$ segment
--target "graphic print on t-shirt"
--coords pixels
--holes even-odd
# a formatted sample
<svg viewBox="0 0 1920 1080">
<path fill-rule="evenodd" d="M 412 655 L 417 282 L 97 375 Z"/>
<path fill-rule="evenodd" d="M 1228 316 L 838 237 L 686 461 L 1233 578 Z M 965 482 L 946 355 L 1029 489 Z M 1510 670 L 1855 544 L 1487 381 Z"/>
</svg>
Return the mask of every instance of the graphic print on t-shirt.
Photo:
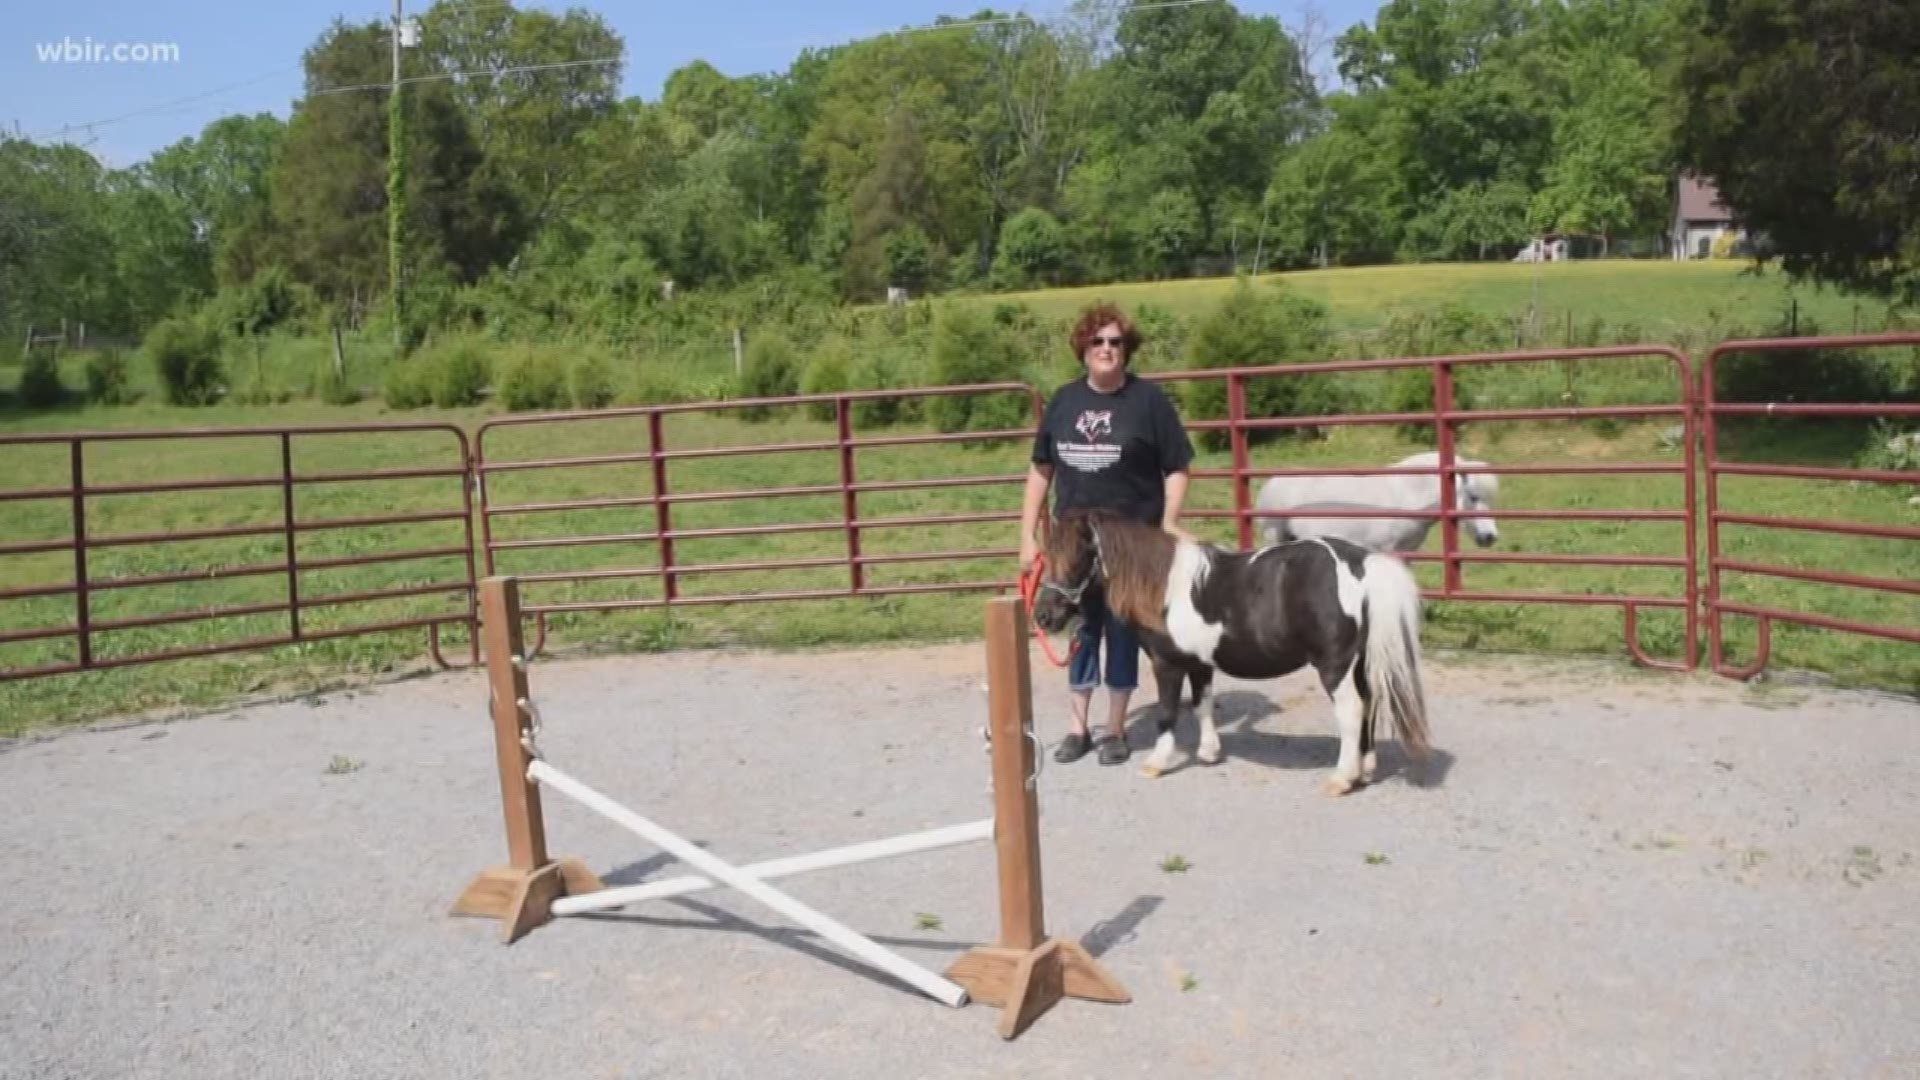
<svg viewBox="0 0 1920 1080">
<path fill-rule="evenodd" d="M 1064 441 L 1056 443 L 1056 450 L 1061 460 L 1071 467 L 1082 472 L 1098 472 L 1112 465 L 1120 459 L 1123 448 L 1116 443 L 1100 441 L 1103 436 L 1111 440 L 1113 411 L 1107 410 L 1083 410 L 1072 427 L 1086 442 L 1078 443 Z"/>
</svg>

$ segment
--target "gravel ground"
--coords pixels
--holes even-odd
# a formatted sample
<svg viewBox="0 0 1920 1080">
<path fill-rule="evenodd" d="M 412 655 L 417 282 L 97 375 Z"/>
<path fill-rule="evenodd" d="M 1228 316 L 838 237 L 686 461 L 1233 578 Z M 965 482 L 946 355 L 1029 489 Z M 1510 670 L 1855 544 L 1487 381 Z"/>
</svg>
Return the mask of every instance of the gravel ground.
<svg viewBox="0 0 1920 1080">
<path fill-rule="evenodd" d="M 1908 701 L 1809 689 L 1756 692 L 1721 681 L 1634 673 L 1619 666 L 1454 658 L 1429 667 L 1438 756 L 1421 785 L 1402 772 L 1341 801 L 1317 793 L 1334 753 L 1327 704 L 1307 678 L 1222 686 L 1227 762 L 1145 781 L 1132 769 L 1048 765 L 1040 780 L 1049 929 L 1084 941 L 1135 995 L 1131 1005 L 1064 1002 L 1015 1043 L 997 1039 L 995 1009 L 943 1007 L 860 965 L 746 898 L 718 891 L 555 924 L 503 948 L 494 922 L 446 916 L 467 879 L 505 856 L 482 677 L 460 672 L 166 723 L 74 732 L 12 746 L 0 766 L 0 1077 L 234 1077 L 1166 1077 L 1915 1077 L 1920 1070 L 1920 707 Z M 978 646 L 848 653 L 706 654 L 540 661 L 532 672 L 550 761 L 731 860 L 743 862 L 974 819 L 989 814 Z M 936 969 L 996 932 L 993 853 L 976 845 L 788 879 L 790 892 Z M 680 871 L 617 827 L 549 793 L 550 844 L 623 883 Z M 1039 727 L 1049 746 L 1063 728 L 1059 673 L 1036 666 Z M 1140 708 L 1132 742 L 1150 742 L 1151 709 Z"/>
</svg>

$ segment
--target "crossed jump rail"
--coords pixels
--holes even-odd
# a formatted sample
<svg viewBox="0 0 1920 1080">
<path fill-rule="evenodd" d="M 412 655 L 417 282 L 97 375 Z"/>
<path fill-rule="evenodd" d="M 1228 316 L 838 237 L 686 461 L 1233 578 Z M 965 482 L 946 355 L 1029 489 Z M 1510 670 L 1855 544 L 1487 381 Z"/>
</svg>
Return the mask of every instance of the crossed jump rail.
<svg viewBox="0 0 1920 1080">
<path fill-rule="evenodd" d="M 493 576 L 481 582 L 482 628 L 509 856 L 508 864 L 481 872 L 454 903 L 452 914 L 500 919 L 503 943 L 512 943 L 556 916 L 594 911 L 726 886 L 759 901 L 863 961 L 951 1007 L 974 1001 L 1001 1007 L 1001 1037 L 1014 1038 L 1063 996 L 1123 1004 L 1130 994 L 1076 942 L 1047 936 L 1044 920 L 1036 790 L 1037 741 L 1032 732 L 1031 681 L 1019 599 L 998 598 L 986 601 L 986 638 L 994 816 L 990 819 L 742 866 L 729 863 L 549 763 L 538 748 L 540 715 L 530 692 L 517 581 Z M 969 950 L 942 974 L 926 969 L 767 883 L 779 877 L 988 839 L 996 842 L 1001 930 L 994 944 Z M 611 890 L 579 859 L 549 857 L 541 801 L 543 785 L 565 795 L 679 859 L 699 873 Z"/>
</svg>

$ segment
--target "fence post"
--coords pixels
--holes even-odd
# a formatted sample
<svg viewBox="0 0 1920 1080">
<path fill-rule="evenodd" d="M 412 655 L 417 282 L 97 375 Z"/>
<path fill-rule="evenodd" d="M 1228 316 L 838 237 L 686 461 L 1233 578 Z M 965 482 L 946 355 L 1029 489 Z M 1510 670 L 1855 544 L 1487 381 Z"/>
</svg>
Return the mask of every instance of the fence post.
<svg viewBox="0 0 1920 1080">
<path fill-rule="evenodd" d="M 1114 1003 L 1130 1002 L 1130 994 L 1077 942 L 1047 937 L 1044 922 L 1035 767 L 1038 745 L 1032 737 L 1031 681 L 1027 640 L 1022 633 L 1023 603 L 1016 597 L 999 597 L 985 601 L 989 712 L 1001 929 L 996 944 L 969 950 L 948 969 L 946 976 L 965 987 L 974 1000 L 1003 1009 L 999 1030 L 1004 1039 L 1013 1039 L 1064 996 Z"/>
<path fill-rule="evenodd" d="M 662 599 L 670 605 L 677 597 L 677 583 L 673 570 L 675 559 L 670 504 L 667 499 L 668 485 L 667 462 L 661 457 L 665 439 L 662 415 L 657 409 L 648 413 L 649 448 L 654 497 L 656 535 L 661 564 Z"/>
<path fill-rule="evenodd" d="M 1437 481 L 1440 485 L 1443 568 L 1443 595 L 1453 594 L 1462 588 L 1459 554 L 1458 525 L 1455 479 L 1457 475 L 1456 434 L 1452 421 L 1443 417 L 1455 408 L 1454 382 L 1451 365 L 1441 361 L 1434 366 L 1434 391 L 1437 443 L 1440 471 Z"/>
<path fill-rule="evenodd" d="M 574 859 L 550 860 L 547 852 L 539 787 L 527 774 L 533 756 L 528 747 L 533 735 L 528 685 L 517 580 L 496 575 L 481 582 L 484 646 L 509 856 L 508 865 L 485 870 L 468 885 L 452 907 L 452 915 L 495 918 L 503 921 L 502 941 L 509 944 L 551 919 L 551 902 L 559 897 L 599 891 L 606 886 L 584 863 Z"/>
<path fill-rule="evenodd" d="M 70 443 L 72 533 L 74 540 L 74 571 L 79 667 L 86 668 L 93 664 L 87 545 L 84 440 L 76 437 Z"/>
<path fill-rule="evenodd" d="M 1228 413 L 1233 472 L 1234 500 L 1238 542 L 1242 550 L 1250 550 L 1254 545 L 1255 528 L 1253 520 L 1247 471 L 1250 466 L 1249 443 L 1245 422 L 1247 418 L 1245 381 L 1238 374 L 1228 374 Z"/>
<path fill-rule="evenodd" d="M 854 457 L 855 451 L 852 441 L 851 404 L 844 394 L 835 397 L 836 424 L 839 447 L 843 511 L 850 571 L 850 592 L 857 595 L 865 591 L 865 576 L 859 525 L 858 498 L 855 488 L 857 477 Z"/>
</svg>

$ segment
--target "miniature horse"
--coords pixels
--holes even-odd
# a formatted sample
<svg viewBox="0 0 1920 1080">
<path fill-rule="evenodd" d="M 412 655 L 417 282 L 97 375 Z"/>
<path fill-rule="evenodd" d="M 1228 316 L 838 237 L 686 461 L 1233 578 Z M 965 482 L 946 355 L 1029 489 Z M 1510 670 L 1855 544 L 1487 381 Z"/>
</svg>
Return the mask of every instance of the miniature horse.
<svg viewBox="0 0 1920 1080">
<path fill-rule="evenodd" d="M 1242 553 L 1188 540 L 1102 511 L 1069 511 L 1057 522 L 1045 541 L 1043 578 L 1034 599 L 1033 620 L 1048 633 L 1065 629 L 1088 587 L 1103 588 L 1109 608 L 1138 632 L 1153 664 L 1160 699 L 1159 736 L 1142 773 L 1155 778 L 1171 767 L 1182 677 L 1190 681 L 1201 730 L 1197 757 L 1210 765 L 1221 758 L 1211 686 L 1215 669 L 1243 679 L 1272 679 L 1312 664 L 1333 704 L 1340 740 L 1339 762 L 1324 786 L 1329 795 L 1344 795 L 1375 772 L 1374 729 L 1383 712 L 1390 715 L 1399 740 L 1416 757 L 1426 754 L 1428 734 L 1419 652 L 1420 591 L 1407 566 L 1391 555 L 1372 553 L 1338 538 L 1302 540 Z"/>
</svg>

